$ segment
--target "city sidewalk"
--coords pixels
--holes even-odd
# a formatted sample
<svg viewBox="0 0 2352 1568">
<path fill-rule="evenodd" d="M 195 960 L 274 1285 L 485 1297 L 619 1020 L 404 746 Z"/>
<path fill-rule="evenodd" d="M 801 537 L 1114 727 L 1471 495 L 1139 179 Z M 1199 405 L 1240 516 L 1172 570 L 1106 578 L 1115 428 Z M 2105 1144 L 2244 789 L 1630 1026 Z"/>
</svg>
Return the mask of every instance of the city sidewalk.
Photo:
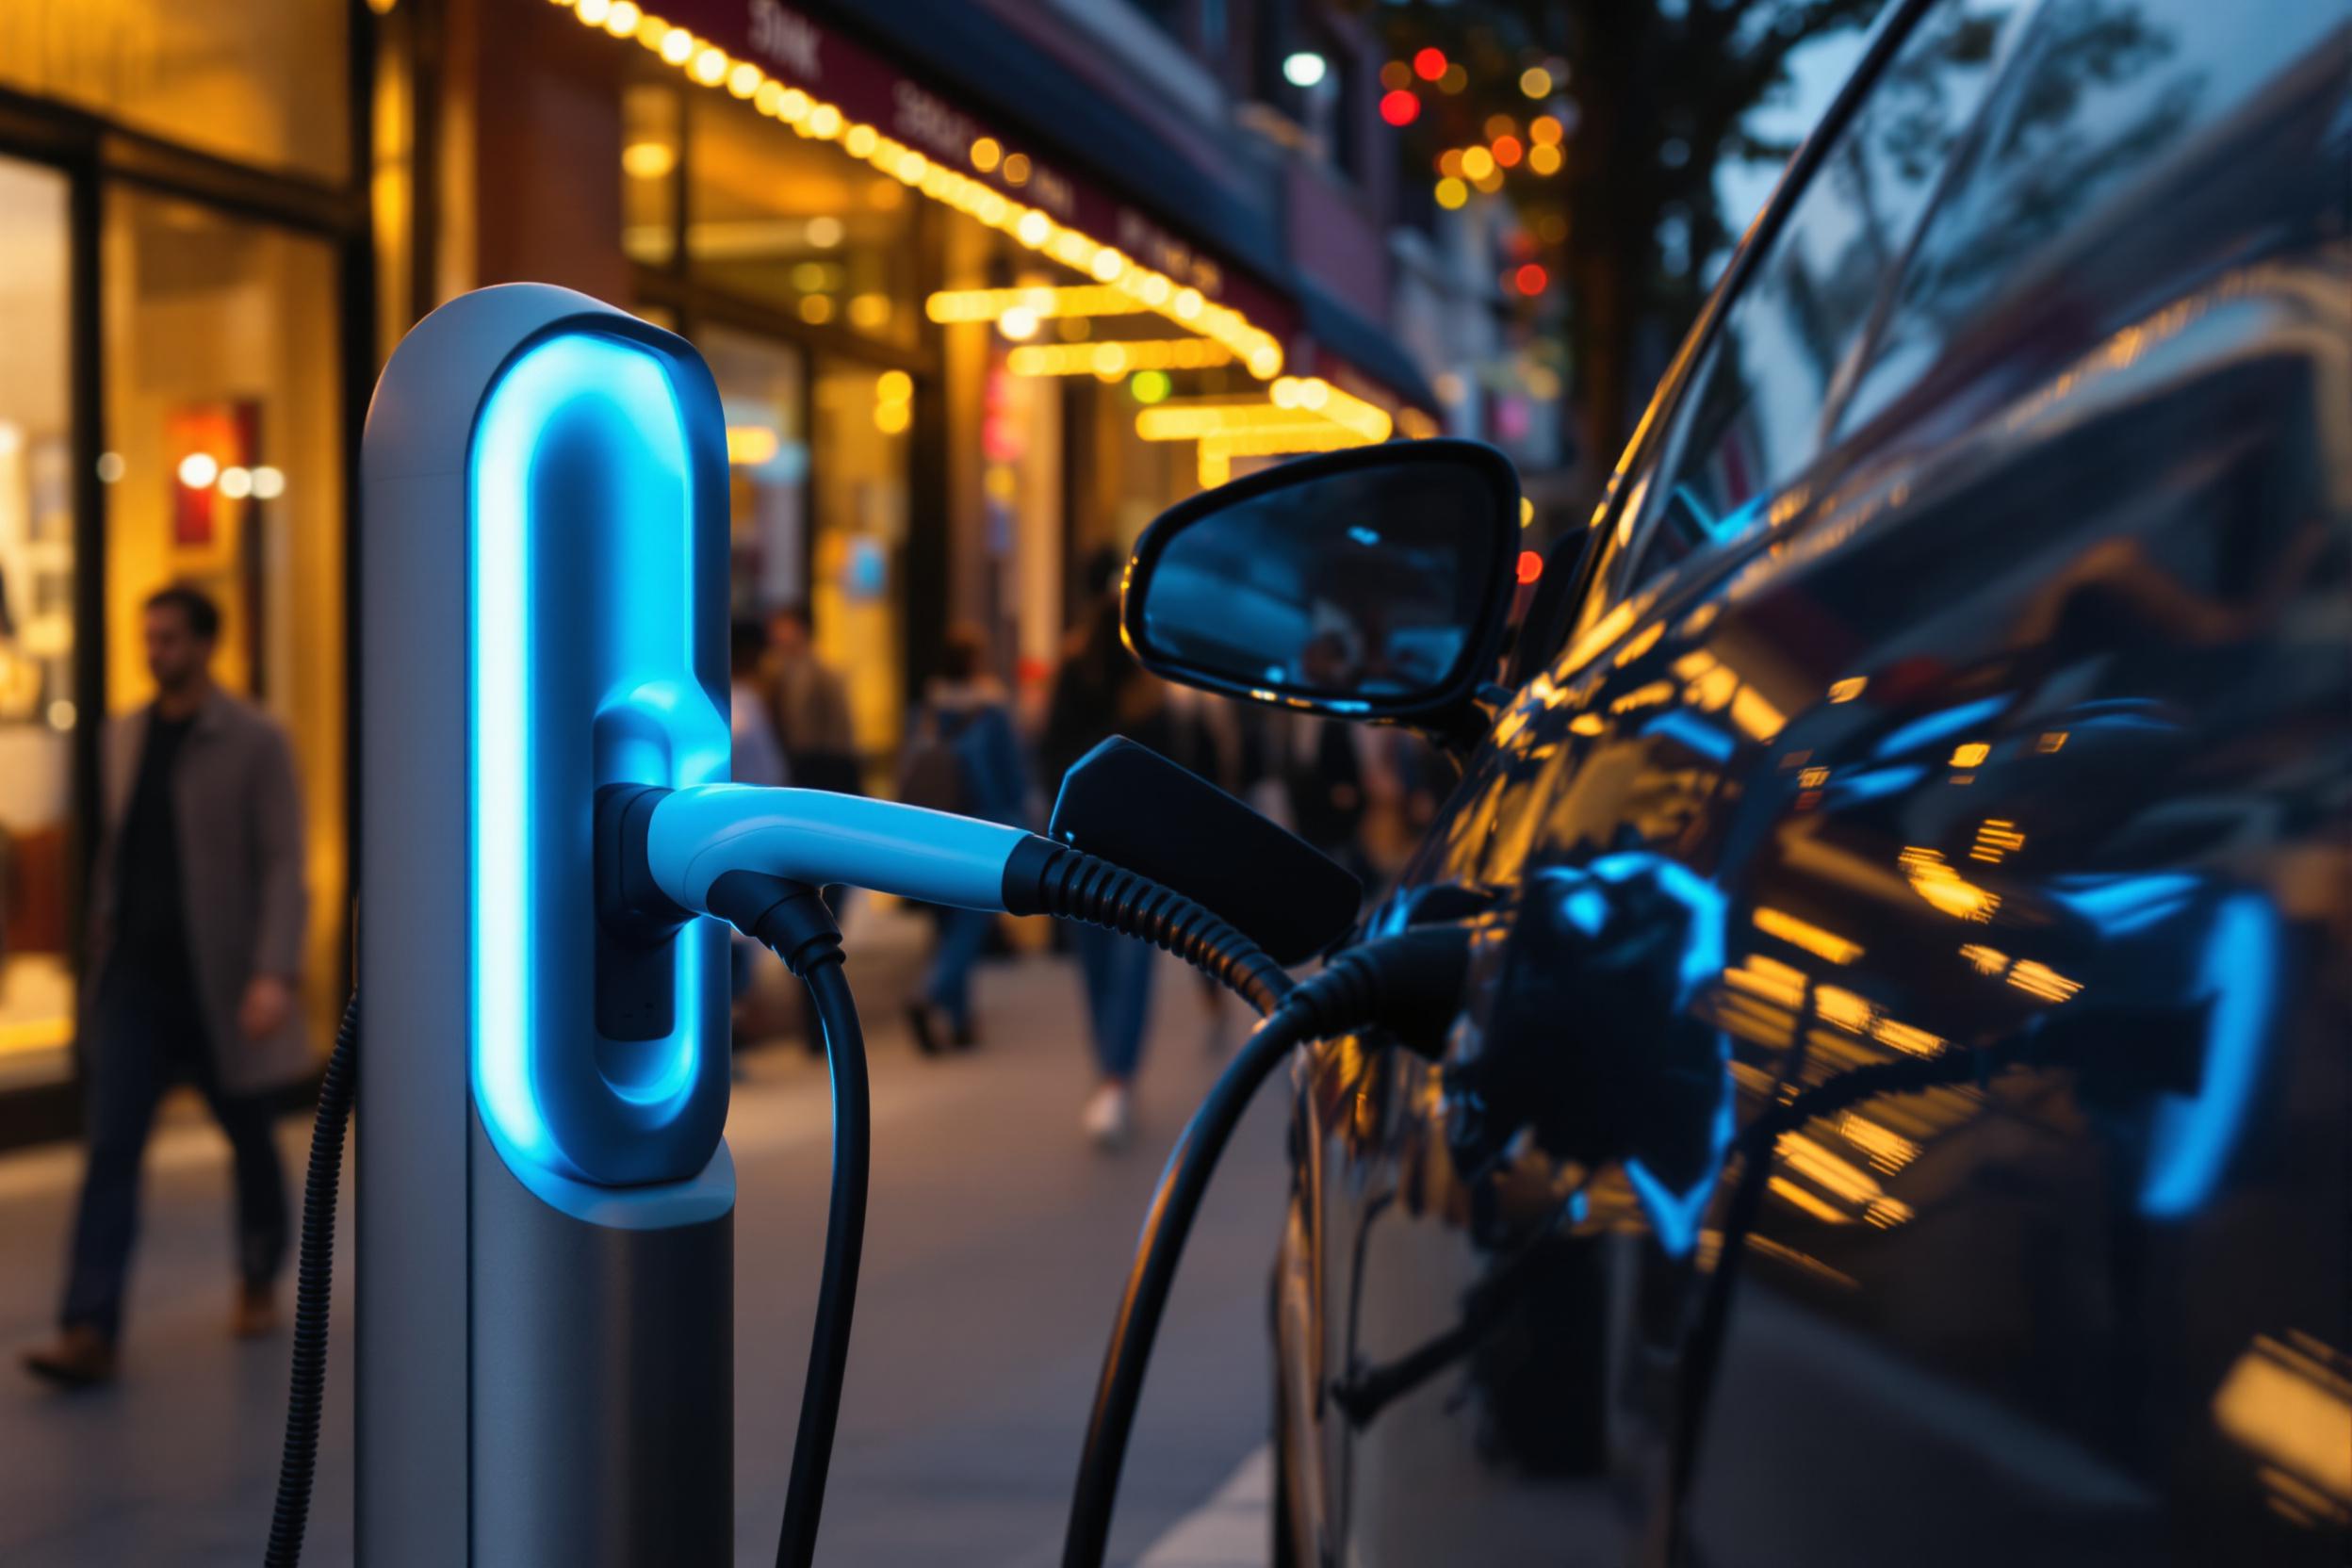
<svg viewBox="0 0 2352 1568">
<path fill-rule="evenodd" d="M 1162 964 L 1135 1147 L 1107 1158 L 1084 1144 L 1075 1122 L 1088 1085 L 1075 973 L 1064 960 L 1034 958 L 985 965 L 979 977 L 983 1045 L 972 1054 L 925 1062 L 910 1044 L 899 1005 L 920 962 L 921 924 L 879 906 L 852 911 L 852 971 L 871 1042 L 874 1105 L 873 1194 L 857 1332 L 820 1552 L 830 1562 L 1047 1565 L 1058 1561 L 1063 1513 L 1105 1333 L 1152 1186 L 1176 1132 L 1222 1063 L 1199 990 L 1172 960 Z M 65 1397 L 0 1368 L 0 1560 L 19 1568 L 139 1561 L 228 1565 L 253 1561 L 266 1536 L 284 1413 L 286 1340 L 230 1341 L 226 1148 L 192 1103 L 178 1104 L 153 1146 L 122 1382 L 106 1391 Z M 1121 1495 L 1112 1561 L 1231 1568 L 1266 1560 L 1262 1462 L 1268 1397 L 1264 1292 L 1284 1190 L 1282 1092 L 1270 1087 L 1234 1140 L 1199 1224 L 1164 1328 Z M 829 1150 L 825 1071 L 793 1040 L 746 1053 L 727 1133 L 739 1168 L 737 1332 L 738 1561 L 772 1561 L 822 1238 Z M 50 1148 L 0 1156 L 0 1344 L 10 1350 L 47 1331 L 80 1160 L 78 1149 Z M 351 1559 L 350 1231 L 346 1195 L 320 1471 L 307 1561 Z M 300 1175 L 308 1121 L 290 1118 L 280 1130 L 290 1176 Z M 1228 1046 L 1248 1024 L 1231 1004 L 1218 1013 Z M 791 983 L 772 965 L 762 989 Z"/>
</svg>

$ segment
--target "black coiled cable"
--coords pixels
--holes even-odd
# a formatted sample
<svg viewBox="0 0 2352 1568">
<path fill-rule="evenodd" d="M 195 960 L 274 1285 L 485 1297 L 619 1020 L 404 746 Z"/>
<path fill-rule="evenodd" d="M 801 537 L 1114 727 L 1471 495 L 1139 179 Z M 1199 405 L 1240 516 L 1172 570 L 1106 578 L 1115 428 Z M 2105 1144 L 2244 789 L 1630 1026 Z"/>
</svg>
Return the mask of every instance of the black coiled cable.
<svg viewBox="0 0 2352 1568">
<path fill-rule="evenodd" d="M 290 1385 L 280 1474 L 264 1568 L 294 1568 L 301 1556 L 314 1478 L 326 1364 L 335 1224 L 340 1168 L 356 1083 L 359 996 L 355 988 L 347 1004 L 319 1087 L 306 1176 L 299 1252 Z"/>
<path fill-rule="evenodd" d="M 1033 836 L 1022 842 L 1007 862 L 1002 885 L 1005 907 L 1015 915 L 1042 914 L 1102 926 L 1152 943 L 1213 977 L 1252 1005 L 1262 1015 L 1272 1012 L 1297 983 L 1250 938 L 1202 905 L 1143 875 L 1072 848 Z"/>
</svg>

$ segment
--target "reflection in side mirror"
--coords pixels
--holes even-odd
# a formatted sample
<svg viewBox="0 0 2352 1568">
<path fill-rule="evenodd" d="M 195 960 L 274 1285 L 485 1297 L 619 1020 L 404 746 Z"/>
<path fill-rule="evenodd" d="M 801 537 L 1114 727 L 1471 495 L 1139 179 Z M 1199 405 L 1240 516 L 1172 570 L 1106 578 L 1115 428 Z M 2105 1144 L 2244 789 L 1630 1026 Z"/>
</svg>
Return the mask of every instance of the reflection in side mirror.
<svg viewBox="0 0 2352 1568">
<path fill-rule="evenodd" d="M 1347 716 L 1428 720 L 1462 703 L 1491 672 L 1511 601 L 1519 496 L 1515 471 L 1495 449 L 1464 440 L 1431 440 L 1361 448 L 1285 464 L 1190 498 L 1160 516 L 1142 536 L 1128 570 L 1121 619 L 1128 645 L 1146 667 L 1168 678 L 1201 688 Z"/>
</svg>

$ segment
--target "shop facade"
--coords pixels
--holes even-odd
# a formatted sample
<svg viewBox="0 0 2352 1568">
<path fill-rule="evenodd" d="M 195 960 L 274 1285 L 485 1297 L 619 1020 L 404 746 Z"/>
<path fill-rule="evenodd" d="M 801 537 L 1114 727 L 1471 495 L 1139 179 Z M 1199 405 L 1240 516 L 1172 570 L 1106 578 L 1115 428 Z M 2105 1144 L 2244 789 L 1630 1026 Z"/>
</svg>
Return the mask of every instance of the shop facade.
<svg viewBox="0 0 2352 1568">
<path fill-rule="evenodd" d="M 1429 431 L 1410 372 L 1377 380 L 1307 324 L 1332 312 L 1283 280 L 1280 220 L 1172 158 L 1112 102 L 969 7 L 952 8 L 968 38 L 910 38 L 853 8 L 811 12 L 764 0 L 673 0 L 660 16 L 627 0 L 26 0 L 0 9 L 0 1144 L 71 1129 L 82 901 L 103 719 L 146 700 L 138 606 L 165 580 L 197 581 L 229 611 L 220 674 L 288 724 L 307 796 L 314 923 L 309 1002 L 322 1038 L 345 975 L 351 901 L 353 468 L 368 391 L 387 350 L 424 311 L 466 288 L 526 278 L 575 286 L 690 337 L 712 367 L 727 418 L 737 618 L 805 611 L 820 655 L 845 674 L 868 782 L 887 789 L 909 713 L 951 626 L 976 627 L 1026 703 L 1040 704 L 1094 555 L 1123 550 L 1152 515 L 1206 482 L 1285 453 Z"/>
<path fill-rule="evenodd" d="M 351 836 L 346 570 L 351 458 L 371 356 L 364 14 L 296 0 L 20 0 L 0 9 L 0 1143 L 53 1135 L 72 1120 L 85 867 L 97 809 L 99 745 L 106 717 L 147 699 L 139 612 L 145 595 L 174 580 L 198 583 L 226 611 L 220 667 L 224 683 L 263 702 L 289 727 L 303 791 L 314 914 L 310 938 L 314 1015 L 324 1024 L 342 969 Z"/>
</svg>

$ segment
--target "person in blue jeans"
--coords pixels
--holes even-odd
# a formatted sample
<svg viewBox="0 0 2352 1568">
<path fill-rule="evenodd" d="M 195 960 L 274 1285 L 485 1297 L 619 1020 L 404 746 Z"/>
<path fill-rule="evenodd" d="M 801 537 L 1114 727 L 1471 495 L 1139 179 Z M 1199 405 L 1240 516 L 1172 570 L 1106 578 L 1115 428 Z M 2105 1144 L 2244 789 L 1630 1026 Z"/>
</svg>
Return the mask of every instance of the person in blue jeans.
<svg viewBox="0 0 2352 1568">
<path fill-rule="evenodd" d="M 899 794 L 905 802 L 1017 826 L 1027 825 L 1028 776 L 1004 689 L 987 670 L 986 636 L 975 628 L 958 625 L 948 632 L 938 676 L 928 685 L 902 760 Z M 939 910 L 939 939 L 929 972 L 906 1008 L 916 1042 L 925 1055 L 938 1055 L 950 1046 L 967 1050 L 976 1042 L 971 998 L 971 975 L 992 929 L 994 917 L 985 910 Z"/>
<path fill-rule="evenodd" d="M 1118 586 L 1125 555 L 1105 548 L 1089 560 L 1086 571 L 1089 603 L 1070 633 L 1054 688 L 1040 749 L 1051 788 L 1056 789 L 1069 767 L 1104 739 L 1119 734 L 1173 760 L 1182 758 L 1179 730 L 1165 686 L 1128 657 L 1119 636 Z M 1141 1055 L 1149 1019 L 1155 950 L 1145 942 L 1083 923 L 1071 932 L 1084 985 L 1098 1077 L 1082 1117 L 1084 1133 L 1104 1150 L 1123 1148 L 1132 1131 L 1131 1085 Z"/>
</svg>

